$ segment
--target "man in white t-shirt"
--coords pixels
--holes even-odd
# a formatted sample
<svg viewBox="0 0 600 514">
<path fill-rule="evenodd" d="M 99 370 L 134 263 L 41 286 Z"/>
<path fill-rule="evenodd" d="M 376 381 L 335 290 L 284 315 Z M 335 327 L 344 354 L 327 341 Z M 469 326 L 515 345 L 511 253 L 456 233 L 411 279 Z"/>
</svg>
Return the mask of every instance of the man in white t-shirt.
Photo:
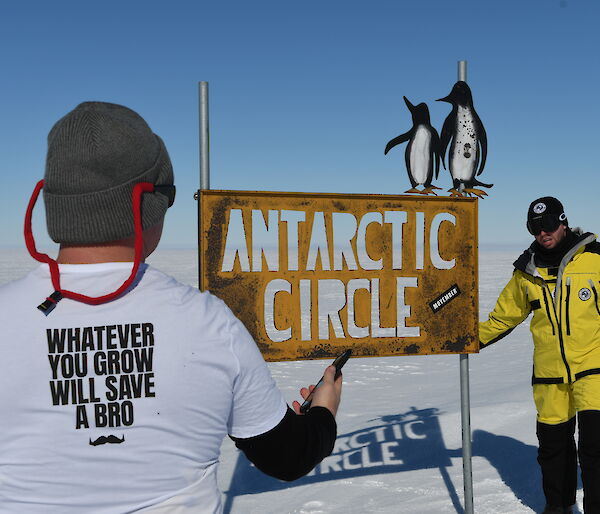
<svg viewBox="0 0 600 514">
<path fill-rule="evenodd" d="M 164 215 L 174 199 L 173 172 L 164 144 L 139 115 L 124 106 L 86 101 L 57 122 L 49 134 L 45 177 L 36 187 L 26 214 L 25 235 L 28 250 L 42 264 L 27 276 L 0 287 L 0 354 L 0 513 L 201 513 L 222 512 L 215 474 L 221 442 L 228 434 L 258 468 L 279 479 L 292 480 L 304 475 L 332 451 L 336 435 L 335 417 L 341 394 L 341 378 L 334 380 L 334 367 L 326 368 L 324 385 L 314 392 L 311 410 L 301 416 L 298 401 L 288 408 L 255 344 L 245 327 L 218 298 L 181 284 L 143 262 L 159 243 Z M 48 232 L 61 247 L 56 261 L 37 251 L 31 229 L 31 217 L 35 201 L 43 188 Z M 305 399 L 310 389 L 302 388 L 301 394 Z"/>
</svg>

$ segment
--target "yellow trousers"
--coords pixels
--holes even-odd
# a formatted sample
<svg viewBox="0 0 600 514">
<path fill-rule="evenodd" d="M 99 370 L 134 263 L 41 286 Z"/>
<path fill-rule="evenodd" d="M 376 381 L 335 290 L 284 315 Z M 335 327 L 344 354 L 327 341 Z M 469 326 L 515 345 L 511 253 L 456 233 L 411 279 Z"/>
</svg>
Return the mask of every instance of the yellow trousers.
<svg viewBox="0 0 600 514">
<path fill-rule="evenodd" d="M 533 394 L 537 412 L 537 420 L 542 423 L 553 425 L 559 424 L 567 421 L 574 417 L 577 412 L 585 410 L 600 410 L 600 375 L 589 375 L 569 384 L 533 384 Z"/>
</svg>

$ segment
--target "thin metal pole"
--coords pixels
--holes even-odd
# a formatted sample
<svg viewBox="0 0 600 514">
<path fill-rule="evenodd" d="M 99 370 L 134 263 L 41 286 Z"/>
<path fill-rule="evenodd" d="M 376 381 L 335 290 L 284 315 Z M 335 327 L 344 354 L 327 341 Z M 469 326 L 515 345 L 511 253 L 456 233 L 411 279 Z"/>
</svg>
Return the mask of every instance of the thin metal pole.
<svg viewBox="0 0 600 514">
<path fill-rule="evenodd" d="M 465 514 L 474 514 L 473 495 L 472 462 L 471 425 L 470 424 L 470 399 L 469 376 L 469 354 L 460 354 L 460 376 L 461 398 L 462 441 L 463 472 L 464 492 Z M 458 61 L 458 81 L 467 81 L 467 61 Z"/>
<path fill-rule="evenodd" d="M 466 82 L 467 80 L 467 61 L 462 60 L 464 61 L 458 61 L 458 80 Z"/>
<path fill-rule="evenodd" d="M 200 146 L 200 189 L 210 189 L 210 174 L 209 151 L 209 124 L 208 101 L 208 82 L 199 82 L 199 116 L 200 128 L 199 132 Z"/>
<path fill-rule="evenodd" d="M 470 417 L 469 371 L 469 361 L 468 354 L 460 354 L 460 374 L 461 396 L 462 441 L 463 474 L 464 486 L 465 510 L 465 514 L 473 514 L 473 491 L 472 468 L 472 453 L 471 440 Z"/>
<path fill-rule="evenodd" d="M 199 82 L 198 86 L 199 96 L 199 141 L 200 163 L 200 189 L 210 189 L 209 139 L 209 126 L 208 103 L 208 82 Z M 200 191 L 194 196 L 198 202 L 198 263 L 198 281 L 199 289 L 202 290 L 202 273 L 203 269 L 202 252 L 202 209 Z"/>
</svg>

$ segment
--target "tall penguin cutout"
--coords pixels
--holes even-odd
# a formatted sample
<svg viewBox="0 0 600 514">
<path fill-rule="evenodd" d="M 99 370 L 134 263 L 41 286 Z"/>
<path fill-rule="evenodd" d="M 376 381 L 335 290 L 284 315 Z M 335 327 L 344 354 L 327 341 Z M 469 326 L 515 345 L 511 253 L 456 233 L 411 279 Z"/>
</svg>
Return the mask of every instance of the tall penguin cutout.
<svg viewBox="0 0 600 514">
<path fill-rule="evenodd" d="M 435 166 L 435 175 L 437 179 L 439 172 L 439 137 L 437 131 L 431 126 L 428 107 L 424 102 L 415 106 L 405 97 L 403 97 L 406 104 L 412 115 L 413 126 L 409 131 L 396 137 L 388 142 L 385 148 L 384 155 L 388 153 L 391 148 L 406 141 L 409 141 L 405 152 L 405 159 L 408 176 L 412 186 L 406 193 L 427 194 L 435 194 L 434 189 L 439 189 L 431 184 Z M 419 186 L 423 186 L 423 190 L 416 189 Z"/>
<path fill-rule="evenodd" d="M 491 188 L 494 184 L 486 184 L 478 181 L 475 177 L 482 173 L 485 166 L 487 154 L 487 138 L 485 129 L 473 105 L 472 94 L 467 82 L 459 81 L 453 86 L 451 93 L 447 96 L 438 100 L 452 104 L 452 110 L 445 120 L 441 133 L 441 140 L 440 153 L 444 167 L 446 167 L 444 159 L 449 142 L 448 164 L 453 183 L 453 187 L 449 190 L 452 196 L 474 195 L 480 198 L 488 194 L 484 191 L 473 186 Z"/>
</svg>

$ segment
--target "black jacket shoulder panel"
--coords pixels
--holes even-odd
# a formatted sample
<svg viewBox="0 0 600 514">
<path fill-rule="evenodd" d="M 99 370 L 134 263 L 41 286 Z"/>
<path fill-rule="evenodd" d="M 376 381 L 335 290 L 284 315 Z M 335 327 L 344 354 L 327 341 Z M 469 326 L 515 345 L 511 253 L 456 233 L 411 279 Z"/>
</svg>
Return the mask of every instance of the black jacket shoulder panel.
<svg viewBox="0 0 600 514">
<path fill-rule="evenodd" d="M 531 247 L 523 252 L 513 263 L 514 268 L 524 272 L 526 271 L 526 268 L 530 261 L 533 253 Z"/>
<path fill-rule="evenodd" d="M 598 254 L 600 254 L 600 242 L 596 241 L 587 244 L 585 250 L 587 252 Z"/>
</svg>

